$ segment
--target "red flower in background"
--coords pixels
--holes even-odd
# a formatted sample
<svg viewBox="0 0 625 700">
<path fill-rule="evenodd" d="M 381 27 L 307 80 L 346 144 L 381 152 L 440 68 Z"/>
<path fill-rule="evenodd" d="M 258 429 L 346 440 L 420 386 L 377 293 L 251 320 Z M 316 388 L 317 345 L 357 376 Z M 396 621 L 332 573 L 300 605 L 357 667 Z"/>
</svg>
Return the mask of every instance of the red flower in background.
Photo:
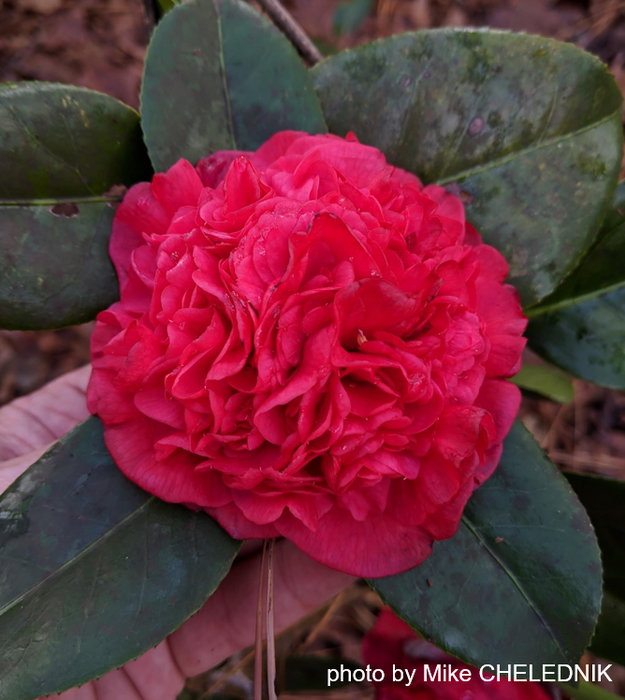
<svg viewBox="0 0 625 700">
<path fill-rule="evenodd" d="M 378 684 L 376 700 L 550 700 L 550 696 L 539 683 L 502 680 L 482 681 L 479 671 L 444 653 L 433 645 L 418 637 L 413 630 L 387 607 L 381 611 L 375 626 L 363 639 L 363 655 L 365 663 L 376 669 L 384 670 L 384 681 Z M 433 671 L 437 664 L 450 665 L 456 670 L 469 669 L 472 673 L 469 681 L 456 680 L 445 681 L 425 679 L 425 663 Z M 415 672 L 412 683 L 406 687 L 407 680 L 393 684 L 393 665 Z"/>
<path fill-rule="evenodd" d="M 117 210 L 109 249 L 120 280 L 121 301 L 99 315 L 92 341 L 93 373 L 88 394 L 89 406 L 104 422 L 106 443 L 117 464 L 130 479 L 162 499 L 206 510 L 235 538 L 286 536 L 317 561 L 356 575 L 383 576 L 412 568 L 428 557 L 433 540 L 453 536 L 470 493 L 493 472 L 520 401 L 519 389 L 503 379 L 519 371 L 525 323 L 515 289 L 503 283 L 509 269 L 504 259 L 466 223 L 461 201 L 438 186 L 423 187 L 416 176 L 388 165 L 381 153 L 354 140 L 282 131 L 253 153 L 220 152 L 200 162 L 196 169 L 182 159 L 166 173 L 133 187 Z"/>
</svg>

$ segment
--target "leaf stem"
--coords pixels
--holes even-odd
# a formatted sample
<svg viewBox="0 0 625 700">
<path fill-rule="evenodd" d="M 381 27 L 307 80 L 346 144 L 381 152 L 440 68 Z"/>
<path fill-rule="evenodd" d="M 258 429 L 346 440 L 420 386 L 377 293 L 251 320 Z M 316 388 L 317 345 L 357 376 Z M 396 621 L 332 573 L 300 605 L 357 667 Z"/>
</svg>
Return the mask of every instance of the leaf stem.
<svg viewBox="0 0 625 700">
<path fill-rule="evenodd" d="M 281 31 L 285 34 L 301 55 L 309 64 L 314 65 L 323 59 L 322 55 L 312 41 L 293 17 L 284 7 L 279 0 L 258 0 L 258 3 Z"/>
<path fill-rule="evenodd" d="M 620 696 L 618 696 L 596 685 L 583 681 L 579 681 L 578 688 L 561 682 L 557 684 L 561 690 L 573 700 L 621 700 Z"/>
</svg>

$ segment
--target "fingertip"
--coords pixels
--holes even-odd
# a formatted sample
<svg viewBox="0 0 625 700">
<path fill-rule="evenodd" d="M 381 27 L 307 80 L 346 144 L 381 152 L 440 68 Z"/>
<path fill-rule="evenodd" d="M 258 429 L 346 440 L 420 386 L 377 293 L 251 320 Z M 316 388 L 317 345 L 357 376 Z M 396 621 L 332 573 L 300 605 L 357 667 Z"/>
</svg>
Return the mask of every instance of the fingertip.
<svg viewBox="0 0 625 700">
<path fill-rule="evenodd" d="M 141 698 L 148 700 L 170 700 L 177 697 L 183 688 L 186 679 L 177 664 L 170 650 L 167 640 L 164 641 L 137 659 L 126 664 L 123 669 Z"/>
</svg>

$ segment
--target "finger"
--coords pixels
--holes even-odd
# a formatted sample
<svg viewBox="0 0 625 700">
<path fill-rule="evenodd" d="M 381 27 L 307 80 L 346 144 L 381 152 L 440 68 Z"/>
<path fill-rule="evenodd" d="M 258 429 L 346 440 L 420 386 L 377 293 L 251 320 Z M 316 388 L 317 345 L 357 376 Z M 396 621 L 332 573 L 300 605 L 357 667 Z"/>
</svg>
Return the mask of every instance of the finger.
<svg viewBox="0 0 625 700">
<path fill-rule="evenodd" d="M 169 643 L 165 640 L 138 659 L 125 665 L 124 670 L 143 700 L 174 700 L 183 688 L 186 678 L 181 671 L 173 657 Z"/>
<path fill-rule="evenodd" d="M 93 682 L 93 686 L 97 696 L 97 700 L 142 700 L 141 696 L 124 669 L 117 669 L 110 672 L 100 679 Z M 67 700 L 63 694 L 60 700 Z M 176 695 L 172 695 L 172 700 L 175 696 Z"/>
<path fill-rule="evenodd" d="M 0 463 L 0 495 L 32 464 L 38 460 L 47 450 L 49 446 L 47 446 L 20 456 L 7 461 Z"/>
<path fill-rule="evenodd" d="M 38 391 L 15 400 L 0 409 L 0 461 L 8 460 L 46 446 L 58 439 L 89 416 L 86 404 L 86 389 L 91 370 L 89 365 L 64 375 L 51 382 Z"/>
<path fill-rule="evenodd" d="M 202 609 L 168 639 L 174 659 L 182 672 L 187 677 L 196 675 L 216 665 L 234 653 L 252 644 L 254 640 L 257 598 L 260 569 L 260 554 L 236 563 L 217 591 Z M 314 561 L 285 539 L 276 543 L 274 561 L 274 602 L 276 629 L 284 629 L 334 596 L 353 581 L 353 577 L 330 569 Z"/>
</svg>

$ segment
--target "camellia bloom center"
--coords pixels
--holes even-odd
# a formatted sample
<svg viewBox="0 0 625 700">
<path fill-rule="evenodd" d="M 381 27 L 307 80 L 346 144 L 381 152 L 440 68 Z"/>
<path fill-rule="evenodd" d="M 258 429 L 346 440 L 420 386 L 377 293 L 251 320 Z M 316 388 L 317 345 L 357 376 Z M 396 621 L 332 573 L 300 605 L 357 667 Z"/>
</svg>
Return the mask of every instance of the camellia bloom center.
<svg viewBox="0 0 625 700">
<path fill-rule="evenodd" d="M 519 370 L 525 322 L 515 290 L 504 283 L 508 270 L 505 260 L 466 223 L 462 202 L 439 186 L 423 187 L 417 177 L 387 164 L 382 153 L 355 140 L 282 131 L 253 153 L 219 152 L 193 166 L 182 159 L 166 173 L 131 188 L 116 214 L 109 250 L 120 280 L 121 301 L 99 315 L 92 341 L 93 373 L 88 393 L 89 409 L 103 420 L 108 449 L 128 478 L 163 499 L 206 510 L 235 538 L 286 536 L 316 560 L 358 576 L 384 576 L 414 567 L 429 555 L 433 540 L 453 536 L 470 493 L 494 470 L 521 398 L 517 388 L 505 380 Z"/>
</svg>

